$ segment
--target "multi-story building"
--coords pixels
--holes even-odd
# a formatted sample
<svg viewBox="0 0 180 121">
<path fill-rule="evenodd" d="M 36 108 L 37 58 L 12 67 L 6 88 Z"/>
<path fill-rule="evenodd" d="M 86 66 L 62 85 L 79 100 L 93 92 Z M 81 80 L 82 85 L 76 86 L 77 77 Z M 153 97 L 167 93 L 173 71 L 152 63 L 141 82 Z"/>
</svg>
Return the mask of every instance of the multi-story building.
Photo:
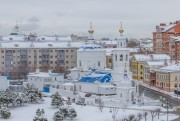
<svg viewBox="0 0 180 121">
<path fill-rule="evenodd" d="M 169 46 L 170 46 L 168 41 L 170 36 L 180 36 L 180 21 L 175 21 L 177 22 L 172 22 L 168 25 L 167 25 L 164 23 L 162 23 L 158 26 L 156 26 L 156 30 L 157 31 L 153 32 L 153 49 L 155 53 L 160 54 L 169 54 Z M 176 58 L 171 58 L 174 59 Z"/>
<path fill-rule="evenodd" d="M 35 71 L 36 69 L 40 69 L 44 71 L 48 71 L 46 70 L 51 69 L 57 72 L 66 72 L 70 70 L 72 68 L 76 67 L 77 51 L 76 53 L 77 49 L 78 49 L 84 45 L 84 43 L 80 41 L 78 42 L 32 42 L 26 42 L 28 41 L 21 42 L 17 42 L 13 41 L 15 42 L 1 42 L 0 47 L 0 58 L 1 56 L 0 65 L 0 70 L 1 74 L 5 74 L 9 73 L 18 75 L 19 72 L 25 73 Z"/>
<path fill-rule="evenodd" d="M 148 54 L 150 55 L 144 54 L 136 54 L 134 55 L 133 55 L 130 61 L 130 69 L 133 74 L 133 79 L 140 80 L 140 81 L 144 81 L 144 68 L 146 61 L 161 61 L 170 60 L 170 56 L 169 56 L 165 54 Z"/>
<path fill-rule="evenodd" d="M 165 62 L 163 61 L 146 61 L 144 67 L 144 83 L 154 86 L 156 86 L 156 70 L 161 67 L 164 67 L 165 65 L 166 60 Z"/>
<path fill-rule="evenodd" d="M 169 91 L 174 91 L 175 88 L 180 88 L 180 67 L 179 63 L 177 63 L 175 64 L 161 68 L 156 71 L 156 87 L 157 87 L 164 90 Z"/>
</svg>

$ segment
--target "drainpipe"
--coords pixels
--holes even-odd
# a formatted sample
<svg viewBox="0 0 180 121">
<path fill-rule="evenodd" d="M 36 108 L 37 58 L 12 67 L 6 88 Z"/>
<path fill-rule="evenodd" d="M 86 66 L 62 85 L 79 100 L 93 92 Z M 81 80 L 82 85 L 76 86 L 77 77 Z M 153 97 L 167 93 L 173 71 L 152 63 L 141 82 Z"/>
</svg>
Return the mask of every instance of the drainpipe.
<svg viewBox="0 0 180 121">
<path fill-rule="evenodd" d="M 169 93 L 170 91 L 170 72 L 168 72 L 169 76 Z"/>
</svg>

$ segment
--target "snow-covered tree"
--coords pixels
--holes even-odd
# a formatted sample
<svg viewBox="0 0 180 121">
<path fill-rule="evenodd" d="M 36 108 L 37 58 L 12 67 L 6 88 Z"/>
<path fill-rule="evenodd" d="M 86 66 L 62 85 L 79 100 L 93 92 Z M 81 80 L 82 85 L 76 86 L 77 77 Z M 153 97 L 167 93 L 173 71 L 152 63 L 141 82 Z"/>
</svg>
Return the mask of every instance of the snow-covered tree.
<svg viewBox="0 0 180 121">
<path fill-rule="evenodd" d="M 145 112 L 144 111 L 143 116 L 145 119 L 145 121 L 147 120 L 147 116 L 148 114 L 149 113 Z"/>
<path fill-rule="evenodd" d="M 57 91 L 55 94 L 51 96 L 52 98 L 51 105 L 53 106 L 60 107 L 58 106 L 63 106 L 64 105 L 63 100 L 59 94 L 58 93 Z"/>
<path fill-rule="evenodd" d="M 24 94 L 27 98 L 27 101 L 30 102 L 36 102 L 37 103 L 39 101 L 44 101 L 42 92 L 37 89 L 38 88 L 33 87 L 33 85 L 29 86 L 28 84 L 27 86 L 24 90 Z"/>
<path fill-rule="evenodd" d="M 56 111 L 53 117 L 54 121 L 63 121 L 64 117 L 64 114 L 60 111 L 57 112 Z"/>
<path fill-rule="evenodd" d="M 47 118 L 44 118 L 43 115 L 45 113 L 44 109 L 39 109 L 39 107 L 36 111 L 36 115 L 33 120 L 34 121 L 48 121 Z"/>
<path fill-rule="evenodd" d="M 69 109 L 68 116 L 71 120 L 77 117 L 77 113 L 74 108 L 70 108 L 72 109 Z"/>
<path fill-rule="evenodd" d="M 3 119 L 7 119 L 11 116 L 11 112 L 6 108 L 0 108 L 0 115 Z"/>
</svg>

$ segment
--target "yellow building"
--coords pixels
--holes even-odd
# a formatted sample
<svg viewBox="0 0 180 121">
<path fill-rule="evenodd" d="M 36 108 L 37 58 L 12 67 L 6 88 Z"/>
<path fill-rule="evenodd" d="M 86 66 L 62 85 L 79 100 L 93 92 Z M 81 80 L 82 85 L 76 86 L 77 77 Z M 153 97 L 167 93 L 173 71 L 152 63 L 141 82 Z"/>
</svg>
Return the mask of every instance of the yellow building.
<svg viewBox="0 0 180 121">
<path fill-rule="evenodd" d="M 148 61 L 159 61 L 170 60 L 170 56 L 169 56 L 165 54 L 148 54 L 150 55 L 144 54 L 137 54 L 133 55 L 130 61 L 130 69 L 133 74 L 133 79 L 139 80 L 140 81 L 144 81 L 144 71 L 145 63 Z"/>
<path fill-rule="evenodd" d="M 157 87 L 164 90 L 169 91 L 174 91 L 174 89 L 178 87 L 179 89 L 180 87 L 180 65 L 178 64 L 175 64 L 161 68 L 156 71 L 156 87 Z"/>
</svg>

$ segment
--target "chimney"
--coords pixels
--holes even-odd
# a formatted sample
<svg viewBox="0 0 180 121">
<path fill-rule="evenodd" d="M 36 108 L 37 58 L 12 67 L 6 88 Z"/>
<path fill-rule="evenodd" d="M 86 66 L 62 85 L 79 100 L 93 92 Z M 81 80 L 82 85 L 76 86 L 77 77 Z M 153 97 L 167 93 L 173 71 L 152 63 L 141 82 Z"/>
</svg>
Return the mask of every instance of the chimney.
<svg viewBox="0 0 180 121">
<path fill-rule="evenodd" d="M 164 23 L 160 23 L 160 26 L 166 26 L 166 24 Z"/>
</svg>

